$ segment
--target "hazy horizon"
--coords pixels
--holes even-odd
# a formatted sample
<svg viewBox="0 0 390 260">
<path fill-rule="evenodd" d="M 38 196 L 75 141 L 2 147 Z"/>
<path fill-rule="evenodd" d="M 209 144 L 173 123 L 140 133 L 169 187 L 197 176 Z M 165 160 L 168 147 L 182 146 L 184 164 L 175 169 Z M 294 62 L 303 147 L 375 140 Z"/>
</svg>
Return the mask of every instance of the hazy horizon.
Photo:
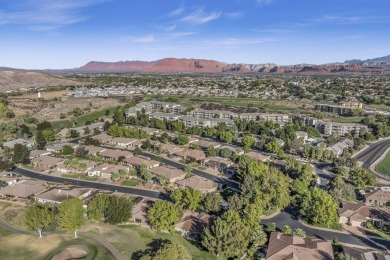
<svg viewBox="0 0 390 260">
<path fill-rule="evenodd" d="M 286 0 L 268 0 L 198 1 L 194 3 L 182 0 L 165 2 L 150 0 L 139 2 L 131 2 L 123 0 L 25 0 L 17 1 L 5 0 L 0 3 L 1 62 L 0 66 L 27 69 L 70 69 L 82 66 L 90 61 L 112 62 L 130 60 L 150 61 L 171 57 L 215 60 L 228 63 L 246 63 L 250 64 L 275 63 L 281 65 L 306 64 L 322 64 L 345 61 L 351 59 L 365 59 L 385 56 L 390 53 L 389 15 L 390 3 L 385 0 L 353 0 L 317 2 L 298 0 L 293 2 Z"/>
</svg>

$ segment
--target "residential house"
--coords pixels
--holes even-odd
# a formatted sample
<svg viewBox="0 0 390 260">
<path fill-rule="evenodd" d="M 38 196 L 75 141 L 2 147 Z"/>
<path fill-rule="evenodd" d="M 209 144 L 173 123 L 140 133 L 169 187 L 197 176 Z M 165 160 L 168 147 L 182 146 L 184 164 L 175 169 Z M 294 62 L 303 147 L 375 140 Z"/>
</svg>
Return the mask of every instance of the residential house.
<svg viewBox="0 0 390 260">
<path fill-rule="evenodd" d="M 338 211 L 339 217 L 340 215 L 339 223 L 346 224 L 353 226 L 360 226 L 369 220 L 373 221 L 374 225 L 381 226 L 385 223 L 389 223 L 390 219 L 390 212 L 388 209 L 384 208 L 373 207 L 367 206 L 363 203 L 359 202 L 360 203 L 343 203 L 342 208 L 339 208 Z"/>
<path fill-rule="evenodd" d="M 206 154 L 202 151 L 198 150 L 183 150 L 185 151 L 175 152 L 174 154 L 179 157 L 186 161 L 191 162 L 198 162 L 206 158 Z"/>
<path fill-rule="evenodd" d="M 134 138 L 117 137 L 115 137 L 110 140 L 109 141 L 110 144 L 117 146 L 126 147 L 130 145 L 134 142 L 138 140 Z"/>
<path fill-rule="evenodd" d="M 28 199 L 35 195 L 47 189 L 46 185 L 45 187 L 45 182 L 41 181 L 31 180 L 22 180 L 20 181 L 15 183 L 7 186 L 1 189 L 0 190 L 0 195 L 6 197 L 13 197 L 23 199 Z"/>
<path fill-rule="evenodd" d="M 268 260 L 300 259 L 321 260 L 330 260 L 334 259 L 332 246 L 330 242 L 317 238 L 305 237 L 301 237 L 290 235 L 285 235 L 279 232 L 272 232 L 269 240 L 266 258 Z"/>
<path fill-rule="evenodd" d="M 92 139 L 97 141 L 103 144 L 105 144 L 109 143 L 112 138 L 113 137 L 105 133 L 102 133 L 91 137 Z"/>
<path fill-rule="evenodd" d="M 222 158 L 218 157 L 206 157 L 203 161 L 203 163 L 202 164 L 210 168 L 212 168 L 219 171 L 224 172 L 233 165 L 233 162 L 227 159 Z"/>
<path fill-rule="evenodd" d="M 193 144 L 196 144 L 197 145 L 204 150 L 207 151 L 207 149 L 211 146 L 213 146 L 215 148 L 219 148 L 220 146 L 220 144 L 216 142 L 213 142 L 205 140 L 199 140 Z"/>
<path fill-rule="evenodd" d="M 63 164 L 58 166 L 57 167 L 57 171 L 61 173 L 70 173 L 75 172 L 75 170 Z M 85 163 L 86 167 L 85 171 L 81 172 L 84 173 L 92 169 L 96 166 L 96 163 L 92 161 L 82 161 Z"/>
<path fill-rule="evenodd" d="M 112 177 L 112 174 L 117 173 L 120 171 L 130 172 L 130 167 L 122 165 L 114 165 L 105 163 L 91 169 L 87 171 L 88 176 L 92 177 L 97 176 L 101 177 L 102 178 L 107 179 Z"/>
<path fill-rule="evenodd" d="M 252 152 L 249 152 L 245 154 L 244 155 L 249 157 L 250 159 L 258 161 L 265 162 L 269 161 L 271 157 L 265 154 L 264 153 L 251 151 Z"/>
<path fill-rule="evenodd" d="M 208 193 L 217 191 L 219 185 L 215 182 L 198 176 L 193 176 L 191 177 L 186 179 L 175 181 L 175 183 L 179 188 L 183 189 L 187 188 L 196 189 L 202 192 L 203 193 Z"/>
<path fill-rule="evenodd" d="M 171 183 L 173 183 L 176 181 L 184 179 L 186 176 L 186 172 L 183 171 L 183 170 L 176 168 L 172 168 L 164 166 L 159 166 L 149 169 L 150 170 L 148 171 L 157 176 L 162 177 L 166 179 Z"/>
<path fill-rule="evenodd" d="M 235 155 L 243 155 L 244 153 L 244 151 L 240 149 L 237 149 L 231 146 L 222 146 L 218 148 L 221 149 L 228 149 Z"/>
<path fill-rule="evenodd" d="M 63 201 L 67 199 L 78 198 L 82 200 L 90 196 L 93 190 L 89 188 L 54 188 L 34 196 L 35 200 L 40 203 L 45 204 L 59 204 Z M 83 207 L 86 208 L 86 205 Z"/>
<path fill-rule="evenodd" d="M 181 152 L 185 150 L 185 148 L 171 144 L 161 144 L 159 148 L 162 153 L 170 155 L 175 154 L 179 152 Z"/>
<path fill-rule="evenodd" d="M 60 153 L 64 152 L 63 151 L 64 146 L 69 146 L 73 148 L 75 148 L 79 145 L 78 144 L 70 143 L 60 143 L 58 144 L 50 145 L 46 146 L 46 151 L 51 152 Z"/>
<path fill-rule="evenodd" d="M 54 169 L 63 164 L 65 160 L 61 158 L 58 158 L 50 156 L 40 156 L 42 157 L 35 158 L 31 160 L 32 166 L 34 167 L 46 169 Z"/>
<path fill-rule="evenodd" d="M 107 149 L 102 147 L 90 145 L 85 145 L 87 146 L 84 146 L 88 153 L 88 155 L 95 156 L 99 154 L 99 153 L 104 151 Z"/>
<path fill-rule="evenodd" d="M 212 218 L 212 216 L 208 214 L 205 213 L 186 210 L 184 210 L 181 218 L 179 222 L 175 224 L 175 230 L 181 232 L 182 235 L 190 239 L 196 239 L 203 231 L 205 227 L 207 227 L 210 222 Z"/>
<path fill-rule="evenodd" d="M 29 160 L 30 158 L 30 160 L 36 158 L 43 156 L 47 156 L 51 154 L 51 152 L 43 150 L 34 150 L 30 152 Z"/>
<path fill-rule="evenodd" d="M 160 166 L 160 162 L 154 160 L 148 159 L 150 158 L 143 157 L 137 156 L 139 157 L 132 157 L 124 159 L 123 162 L 127 165 L 134 167 L 138 167 L 142 165 L 144 165 L 149 169 Z"/>
<path fill-rule="evenodd" d="M 2 183 L 3 181 L 4 185 L 3 186 L 6 186 L 14 184 L 18 182 L 19 181 L 18 179 L 13 172 L 10 172 L 10 173 L 2 175 L 1 177 L 0 175 L 0 183 Z M 2 188 L 2 184 L 1 186 L 0 184 L 0 188 Z"/>
<path fill-rule="evenodd" d="M 106 160 L 117 161 L 123 161 L 123 160 L 128 158 L 133 157 L 133 153 L 129 152 L 130 151 L 125 151 L 113 149 L 109 149 L 99 152 L 99 156 Z"/>
<path fill-rule="evenodd" d="M 353 140 L 346 138 L 348 139 L 346 139 L 335 144 L 331 146 L 326 148 L 326 149 L 331 151 L 335 156 L 336 157 L 338 157 L 342 155 L 345 149 L 347 149 L 353 147 Z"/>
<path fill-rule="evenodd" d="M 346 256 L 350 256 L 345 259 L 362 260 L 389 260 L 390 258 L 390 254 L 385 252 L 378 253 L 378 251 L 374 249 L 366 248 L 362 248 L 352 247 L 344 245 L 341 245 L 342 251 Z"/>
<path fill-rule="evenodd" d="M 15 145 L 15 144 L 19 144 L 29 147 L 27 148 L 31 148 L 34 144 L 34 142 L 30 140 L 26 139 L 25 139 L 20 138 L 16 139 L 6 142 L 3 143 L 3 147 L 7 147 L 11 149 L 13 149 Z"/>
<path fill-rule="evenodd" d="M 365 204 L 368 206 L 378 206 L 383 207 L 390 206 L 390 187 L 382 187 L 375 190 L 372 190 L 364 194 L 365 200 Z"/>
</svg>

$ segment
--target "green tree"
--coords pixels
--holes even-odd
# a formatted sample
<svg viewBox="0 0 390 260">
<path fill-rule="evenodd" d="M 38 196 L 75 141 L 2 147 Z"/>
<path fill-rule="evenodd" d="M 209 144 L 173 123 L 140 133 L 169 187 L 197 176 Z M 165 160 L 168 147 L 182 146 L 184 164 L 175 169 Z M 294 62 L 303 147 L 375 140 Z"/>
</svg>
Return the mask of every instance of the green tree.
<svg viewBox="0 0 390 260">
<path fill-rule="evenodd" d="M 113 195 L 115 196 L 110 196 L 108 205 L 105 211 L 105 221 L 111 224 L 116 224 L 127 221 L 131 216 L 131 212 L 133 205 L 133 200 L 125 196 L 117 196 Z"/>
<path fill-rule="evenodd" d="M 232 157 L 232 153 L 233 154 L 231 150 L 227 148 L 223 148 L 219 150 L 219 155 L 223 158 L 228 158 Z"/>
<path fill-rule="evenodd" d="M 43 137 L 45 142 L 47 143 L 52 142 L 55 140 L 55 134 L 53 130 L 49 129 L 46 129 L 41 132 L 41 133 Z"/>
<path fill-rule="evenodd" d="M 224 131 L 220 133 L 219 138 L 222 142 L 228 143 L 232 143 L 233 139 L 233 134 L 231 132 L 227 131 Z"/>
<path fill-rule="evenodd" d="M 201 204 L 201 210 L 207 213 L 214 214 L 219 213 L 221 209 L 220 205 L 222 201 L 222 197 L 219 192 L 215 192 L 211 193 L 208 193 L 204 198 L 204 199 Z"/>
<path fill-rule="evenodd" d="M 371 186 L 375 185 L 376 181 L 376 176 L 371 173 L 367 170 L 362 168 L 354 168 L 356 169 L 352 169 L 349 174 L 349 178 L 355 185 L 355 187 L 359 189 L 364 187 L 367 186 Z"/>
<path fill-rule="evenodd" d="M 316 187 L 312 187 L 309 191 L 302 199 L 301 208 L 300 212 L 309 223 L 321 224 L 328 225 L 328 226 L 334 223 L 337 223 L 338 219 L 338 215 L 337 211 L 338 207 L 338 203 L 334 200 L 332 196 L 325 191 Z"/>
<path fill-rule="evenodd" d="M 81 135 L 80 134 L 77 130 L 74 129 L 70 129 L 66 135 L 67 138 L 77 138 Z"/>
<path fill-rule="evenodd" d="M 74 148 L 72 146 L 68 145 L 64 145 L 62 153 L 64 155 L 70 155 L 74 153 Z"/>
<path fill-rule="evenodd" d="M 276 230 L 276 223 L 272 222 L 274 223 L 270 223 L 267 227 L 267 230 L 266 231 L 270 233 L 271 232 L 275 232 Z"/>
<path fill-rule="evenodd" d="M 296 228 L 293 233 L 295 236 L 304 237 L 306 236 L 306 232 L 302 229 L 300 228 Z"/>
<path fill-rule="evenodd" d="M 155 239 L 149 244 L 147 249 L 143 251 L 133 253 L 132 258 L 130 259 L 149 260 L 164 260 L 168 259 L 173 260 L 187 260 L 191 259 L 186 249 L 182 245 L 174 243 L 168 240 Z"/>
<path fill-rule="evenodd" d="M 245 135 L 242 139 L 242 143 L 244 146 L 245 147 L 246 147 L 250 148 L 255 142 L 255 141 L 251 135 Z"/>
<path fill-rule="evenodd" d="M 175 143 L 179 145 L 184 145 L 189 143 L 189 139 L 187 135 L 182 134 L 180 135 L 175 139 Z"/>
<path fill-rule="evenodd" d="M 174 190 L 171 194 L 171 197 L 177 205 L 185 209 L 191 210 L 195 210 L 199 209 L 201 203 L 204 198 L 203 194 L 198 190 L 192 189 L 187 189 L 178 189 Z"/>
<path fill-rule="evenodd" d="M 84 211 L 83 204 L 80 199 L 76 198 L 71 198 L 73 199 L 67 199 L 65 200 L 59 205 L 58 210 L 58 224 L 61 229 L 64 230 L 71 232 L 74 232 L 75 238 L 77 238 L 77 230 L 81 228 L 81 227 L 84 223 Z"/>
<path fill-rule="evenodd" d="M 141 178 L 146 181 L 148 181 L 152 178 L 152 174 L 148 171 L 148 169 L 146 165 L 143 164 L 141 165 L 136 168 L 137 172 L 137 175 Z"/>
<path fill-rule="evenodd" d="M 213 145 L 210 145 L 207 150 L 207 156 L 209 157 L 213 157 L 217 156 L 217 151 L 214 147 Z"/>
<path fill-rule="evenodd" d="M 288 235 L 294 234 L 293 233 L 293 231 L 291 227 L 287 225 L 284 225 L 282 230 L 283 234 Z"/>
<path fill-rule="evenodd" d="M 104 217 L 104 213 L 108 206 L 110 202 L 110 196 L 107 194 L 98 194 L 88 203 L 87 214 L 89 219 L 93 219 L 101 221 Z"/>
<path fill-rule="evenodd" d="M 27 146 L 20 144 L 15 144 L 14 147 L 13 155 L 12 160 L 15 163 L 24 163 L 28 161 L 29 159 L 30 152 L 27 147 Z"/>
<path fill-rule="evenodd" d="M 274 153 L 278 153 L 279 149 L 280 151 L 280 146 L 279 142 L 275 139 L 272 139 L 271 141 L 267 143 L 265 147 L 267 152 Z"/>
<path fill-rule="evenodd" d="M 147 217 L 152 227 L 160 231 L 163 230 L 167 230 L 171 232 L 174 230 L 173 225 L 179 221 L 182 213 L 180 209 L 175 205 L 168 201 L 158 200 L 149 208 Z"/>
<path fill-rule="evenodd" d="M 42 207 L 37 205 L 38 204 L 33 204 L 25 211 L 24 216 L 24 223 L 29 231 L 37 231 L 39 234 L 40 239 L 42 236 L 43 229 L 46 227 L 53 221 L 54 217 L 54 213 L 51 211 L 46 207 Z"/>
</svg>

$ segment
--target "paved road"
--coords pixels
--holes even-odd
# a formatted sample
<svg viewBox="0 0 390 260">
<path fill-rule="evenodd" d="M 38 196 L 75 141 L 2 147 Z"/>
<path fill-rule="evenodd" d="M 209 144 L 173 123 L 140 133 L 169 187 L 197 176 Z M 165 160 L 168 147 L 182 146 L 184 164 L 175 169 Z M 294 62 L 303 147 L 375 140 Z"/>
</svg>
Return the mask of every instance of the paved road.
<svg viewBox="0 0 390 260">
<path fill-rule="evenodd" d="M 165 193 L 137 188 L 121 186 L 100 183 L 81 180 L 71 179 L 72 178 L 59 177 L 46 174 L 42 174 L 25 169 L 19 168 L 15 168 L 14 172 L 30 178 L 38 179 L 40 180 L 57 183 L 64 183 L 65 181 L 73 185 L 96 189 L 111 191 L 115 191 L 128 194 L 145 197 L 156 199 L 169 199 L 169 196 Z"/>
<path fill-rule="evenodd" d="M 80 236 L 86 237 L 96 241 L 105 247 L 113 256 L 116 260 L 120 260 L 123 259 L 119 252 L 107 241 L 100 237 L 94 234 L 86 232 L 80 231 L 76 233 Z M 11 225 L 2 219 L 0 219 L 0 226 L 9 231 L 16 234 L 26 235 L 37 236 L 37 233 L 25 231 L 17 228 Z M 44 231 L 43 236 L 58 234 L 65 234 L 65 232 L 63 231 L 52 231 L 50 232 L 45 232 Z"/>
<path fill-rule="evenodd" d="M 304 230 L 308 236 L 321 238 L 330 241 L 336 236 L 341 243 L 351 244 L 359 246 L 367 246 L 382 250 L 384 249 L 380 247 L 365 238 L 361 237 L 348 233 L 344 233 L 333 231 L 327 230 L 317 229 L 310 227 L 304 225 L 298 221 L 291 218 L 289 214 L 285 212 L 282 212 L 271 218 L 267 219 L 263 219 L 261 222 L 262 224 L 267 225 L 271 223 L 276 223 L 277 227 L 281 230 L 284 225 L 288 225 L 294 229 L 296 228 L 300 228 Z M 379 239 L 370 239 L 377 243 L 382 245 L 388 249 L 390 249 L 390 241 Z"/>
<path fill-rule="evenodd" d="M 354 157 L 355 158 L 359 161 L 363 162 L 362 167 L 367 169 L 370 170 L 371 165 L 373 165 L 386 151 L 386 150 L 390 148 L 390 139 L 387 139 L 369 144 L 369 147 Z M 384 179 L 390 182 L 390 178 L 385 176 L 376 174 L 378 178 Z"/>
<path fill-rule="evenodd" d="M 195 175 L 214 181 L 219 184 L 225 185 L 230 188 L 237 190 L 239 190 L 239 185 L 237 182 L 218 176 L 213 175 L 201 170 L 197 169 L 192 169 L 192 173 Z M 165 163 L 164 164 L 172 166 L 181 169 L 185 166 L 184 164 L 171 160 L 164 158 L 162 158 L 161 162 Z M 156 155 L 146 152 L 142 151 L 141 154 L 142 155 L 149 158 L 154 159 Z"/>
</svg>

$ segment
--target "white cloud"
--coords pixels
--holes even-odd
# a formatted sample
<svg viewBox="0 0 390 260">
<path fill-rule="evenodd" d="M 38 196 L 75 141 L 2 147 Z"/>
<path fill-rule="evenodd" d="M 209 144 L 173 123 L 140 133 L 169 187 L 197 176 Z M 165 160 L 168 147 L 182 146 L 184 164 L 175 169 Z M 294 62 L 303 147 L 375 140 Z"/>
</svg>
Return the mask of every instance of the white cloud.
<svg viewBox="0 0 390 260">
<path fill-rule="evenodd" d="M 16 24 L 25 26 L 33 30 L 46 31 L 54 30 L 68 25 L 81 22 L 87 20 L 87 16 L 81 14 L 82 10 L 87 7 L 98 4 L 107 0 L 95 0 L 97 1 L 89 0 L 59 0 L 55 1 L 51 0 L 31 0 L 19 6 L 19 10 L 13 11 L 0 10 L 0 24 Z"/>
<path fill-rule="evenodd" d="M 175 16 L 179 15 L 183 13 L 185 9 L 182 7 L 180 7 L 174 10 L 169 13 L 168 12 L 168 16 Z"/>
<path fill-rule="evenodd" d="M 204 24 L 217 19 L 221 16 L 222 12 L 217 12 L 205 13 L 202 9 L 198 9 L 193 12 L 183 17 L 179 20 L 181 22 L 193 24 L 197 25 Z"/>
</svg>

